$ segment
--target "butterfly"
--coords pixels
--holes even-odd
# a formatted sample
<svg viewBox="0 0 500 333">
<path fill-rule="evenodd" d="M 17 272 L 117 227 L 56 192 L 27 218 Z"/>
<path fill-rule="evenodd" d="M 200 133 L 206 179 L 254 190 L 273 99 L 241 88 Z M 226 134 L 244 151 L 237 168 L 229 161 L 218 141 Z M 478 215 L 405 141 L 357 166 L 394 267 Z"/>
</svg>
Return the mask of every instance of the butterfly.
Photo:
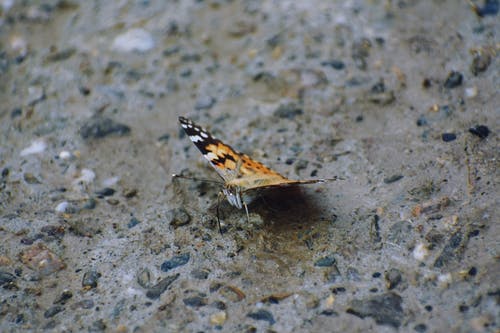
<svg viewBox="0 0 500 333">
<path fill-rule="evenodd" d="M 215 138 L 206 130 L 189 119 L 184 117 L 179 117 L 180 125 L 191 140 L 223 180 L 223 186 L 220 194 L 224 195 L 229 203 L 239 209 L 245 208 L 247 216 L 247 221 L 249 219 L 248 204 L 251 201 L 249 193 L 256 190 L 327 182 L 341 179 L 337 177 L 326 179 L 294 180 L 288 178 L 269 168 L 245 154 L 238 152 L 228 145 Z M 173 177 L 187 178 L 180 175 L 173 174 Z M 220 229 L 220 223 L 217 205 L 217 215 Z"/>
</svg>

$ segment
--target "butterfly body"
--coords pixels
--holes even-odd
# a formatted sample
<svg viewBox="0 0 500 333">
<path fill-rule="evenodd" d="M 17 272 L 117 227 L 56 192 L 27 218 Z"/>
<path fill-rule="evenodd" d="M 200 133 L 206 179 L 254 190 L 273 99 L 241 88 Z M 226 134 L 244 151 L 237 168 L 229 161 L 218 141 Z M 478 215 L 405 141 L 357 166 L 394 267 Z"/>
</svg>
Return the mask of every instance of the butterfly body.
<svg viewBox="0 0 500 333">
<path fill-rule="evenodd" d="M 300 180 L 292 180 L 287 178 L 259 162 L 254 160 L 247 155 L 236 151 L 228 145 L 213 137 L 210 133 L 187 118 L 179 117 L 179 121 L 182 127 L 191 140 L 221 177 L 224 183 L 222 192 L 230 204 L 240 209 L 245 207 L 248 215 L 247 205 L 250 201 L 251 195 L 251 191 L 259 189 L 317 183 L 334 180 L 338 178 L 326 179 Z"/>
</svg>

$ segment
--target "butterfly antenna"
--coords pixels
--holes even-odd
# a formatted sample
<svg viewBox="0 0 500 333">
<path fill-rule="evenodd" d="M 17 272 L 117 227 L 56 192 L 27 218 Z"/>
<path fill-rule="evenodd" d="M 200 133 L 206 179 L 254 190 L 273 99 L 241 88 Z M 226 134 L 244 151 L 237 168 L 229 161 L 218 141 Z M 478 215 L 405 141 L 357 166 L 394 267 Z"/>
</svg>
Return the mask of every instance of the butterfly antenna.
<svg viewBox="0 0 500 333">
<path fill-rule="evenodd" d="M 184 179 L 197 181 L 202 182 L 206 182 L 213 183 L 222 184 L 222 182 L 216 180 L 199 178 L 194 177 L 190 177 L 182 175 L 176 174 L 172 174 L 172 178 L 180 178 Z"/>
<path fill-rule="evenodd" d="M 243 204 L 245 208 L 247 219 L 247 223 L 248 223 L 250 222 L 249 217 L 249 213 L 247 204 L 244 202 L 243 203 Z"/>
</svg>

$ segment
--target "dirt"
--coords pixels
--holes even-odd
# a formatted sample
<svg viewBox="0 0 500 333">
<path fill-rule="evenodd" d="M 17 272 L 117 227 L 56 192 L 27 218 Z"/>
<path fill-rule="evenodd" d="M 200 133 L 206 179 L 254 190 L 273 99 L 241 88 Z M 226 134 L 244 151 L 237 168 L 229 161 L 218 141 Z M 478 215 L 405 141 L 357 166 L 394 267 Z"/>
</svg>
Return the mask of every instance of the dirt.
<svg viewBox="0 0 500 333">
<path fill-rule="evenodd" d="M 362 332 L 498 332 L 500 328 L 500 263 L 498 130 L 500 97 L 498 1 L 349 1 L 265 2 L 250 1 L 143 1 L 137 2 L 3 1 L 0 16 L 0 240 L 0 331 L 199 332 L 203 331 Z M 217 206 L 221 180 L 180 128 L 178 116 L 190 118 L 228 144 L 291 179 L 342 178 L 336 181 L 268 191 L 254 191 L 248 214 L 224 202 Z M 175 174 L 217 181 L 206 182 L 170 177 Z"/>
</svg>

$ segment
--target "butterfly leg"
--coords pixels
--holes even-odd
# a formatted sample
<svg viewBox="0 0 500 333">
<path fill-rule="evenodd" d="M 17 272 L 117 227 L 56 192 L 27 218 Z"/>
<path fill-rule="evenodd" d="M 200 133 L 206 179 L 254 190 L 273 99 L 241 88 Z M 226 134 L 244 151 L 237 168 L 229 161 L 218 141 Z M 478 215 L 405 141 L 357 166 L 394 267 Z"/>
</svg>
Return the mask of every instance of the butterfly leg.
<svg viewBox="0 0 500 333">
<path fill-rule="evenodd" d="M 245 208 L 247 219 L 247 223 L 251 222 L 249 220 L 249 213 L 247 204 L 244 202 L 243 203 L 243 204 Z"/>
<path fill-rule="evenodd" d="M 217 219 L 219 231 L 221 235 L 223 234 L 222 231 L 220 220 L 220 212 L 219 208 L 221 203 L 221 200 L 224 196 L 223 192 L 221 190 L 218 194 L 217 203 L 216 214 L 217 212 Z"/>
</svg>

